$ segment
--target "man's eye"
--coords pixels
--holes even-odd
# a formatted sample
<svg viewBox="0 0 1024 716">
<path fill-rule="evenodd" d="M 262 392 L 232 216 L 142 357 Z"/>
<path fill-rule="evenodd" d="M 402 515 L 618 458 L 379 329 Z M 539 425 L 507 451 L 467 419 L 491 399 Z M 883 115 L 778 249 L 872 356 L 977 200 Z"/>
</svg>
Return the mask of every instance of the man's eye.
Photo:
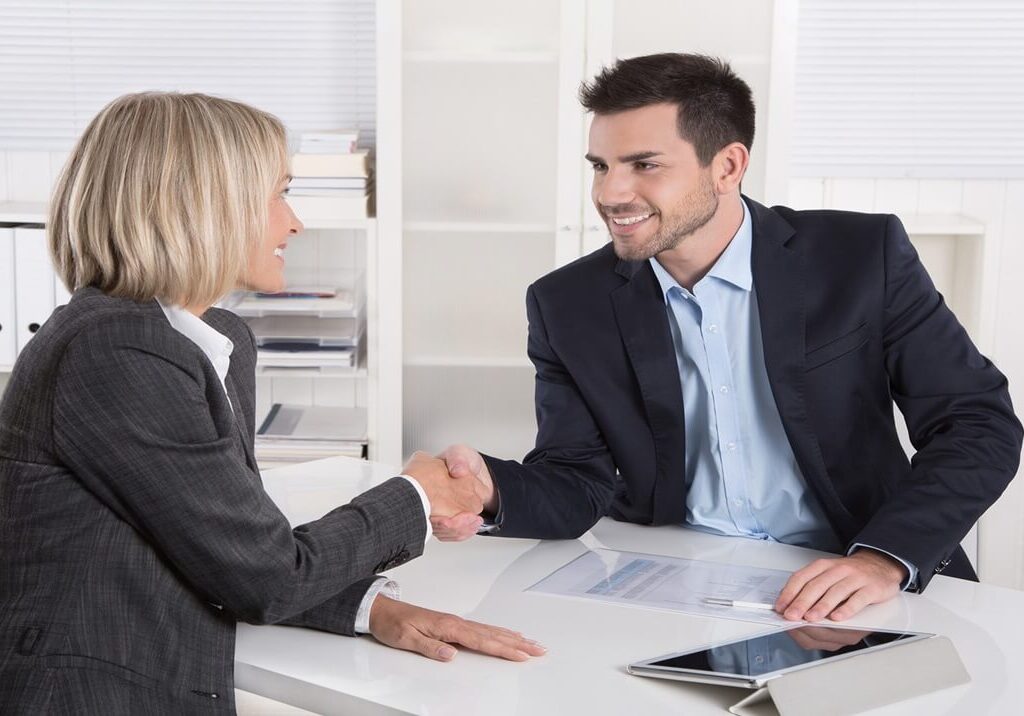
<svg viewBox="0 0 1024 716">
<path fill-rule="evenodd" d="M 595 172 L 602 172 L 607 169 L 606 165 L 599 163 L 592 163 L 592 167 Z"/>
<path fill-rule="evenodd" d="M 636 168 L 642 170 L 647 170 L 655 168 L 657 165 L 652 163 L 646 162 L 636 162 L 635 165 Z"/>
</svg>

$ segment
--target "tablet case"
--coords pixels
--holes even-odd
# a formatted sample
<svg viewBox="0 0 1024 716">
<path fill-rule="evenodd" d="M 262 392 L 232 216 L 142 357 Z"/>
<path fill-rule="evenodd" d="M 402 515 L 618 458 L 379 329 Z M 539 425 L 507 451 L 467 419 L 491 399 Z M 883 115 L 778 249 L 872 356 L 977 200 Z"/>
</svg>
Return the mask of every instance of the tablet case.
<svg viewBox="0 0 1024 716">
<path fill-rule="evenodd" d="M 953 686 L 969 683 L 971 679 L 950 640 L 945 637 L 937 636 L 813 666 L 774 678 L 763 687 L 731 707 L 729 711 L 737 716 L 767 716 L 776 712 L 781 716 L 847 716 Z"/>
</svg>

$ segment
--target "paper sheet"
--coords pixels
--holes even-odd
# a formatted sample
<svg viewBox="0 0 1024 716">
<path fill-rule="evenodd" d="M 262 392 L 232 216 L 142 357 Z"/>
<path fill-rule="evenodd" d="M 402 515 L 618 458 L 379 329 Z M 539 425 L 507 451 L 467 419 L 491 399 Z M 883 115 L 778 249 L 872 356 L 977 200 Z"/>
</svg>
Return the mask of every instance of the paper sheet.
<svg viewBox="0 0 1024 716">
<path fill-rule="evenodd" d="M 712 597 L 751 602 L 774 602 L 790 575 L 787 571 L 740 566 L 631 552 L 600 549 L 588 551 L 526 590 L 563 596 L 592 599 L 752 622 L 777 624 L 783 621 L 782 616 L 770 611 L 708 605 L 703 600 Z"/>
</svg>

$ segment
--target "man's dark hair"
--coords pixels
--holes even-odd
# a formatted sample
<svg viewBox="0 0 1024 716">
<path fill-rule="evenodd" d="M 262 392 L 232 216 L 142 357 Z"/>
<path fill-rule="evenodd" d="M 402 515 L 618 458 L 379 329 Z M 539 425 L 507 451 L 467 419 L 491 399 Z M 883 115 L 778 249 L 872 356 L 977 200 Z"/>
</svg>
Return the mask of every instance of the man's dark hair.
<svg viewBox="0 0 1024 716">
<path fill-rule="evenodd" d="M 579 97 L 584 108 L 596 114 L 609 114 L 661 103 L 673 103 L 679 107 L 677 124 L 680 137 L 694 145 L 699 162 L 706 167 L 720 149 L 733 142 L 740 142 L 750 151 L 755 131 L 755 109 L 750 88 L 723 60 L 698 54 L 665 53 L 619 60 L 611 67 L 605 69 L 591 82 L 581 84 Z"/>
</svg>

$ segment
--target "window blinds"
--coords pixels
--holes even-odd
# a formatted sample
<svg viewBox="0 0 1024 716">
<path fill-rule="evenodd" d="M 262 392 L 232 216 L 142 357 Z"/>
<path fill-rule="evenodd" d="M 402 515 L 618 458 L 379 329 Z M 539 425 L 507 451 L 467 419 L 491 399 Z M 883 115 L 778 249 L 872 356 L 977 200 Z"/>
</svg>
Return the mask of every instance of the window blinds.
<svg viewBox="0 0 1024 716">
<path fill-rule="evenodd" d="M 1024 3 L 1019 0 L 801 0 L 797 51 L 791 169 L 798 176 L 940 177 L 950 178 L 1014 178 L 1024 176 Z"/>
<path fill-rule="evenodd" d="M 68 150 L 90 119 L 109 101 L 124 93 L 143 90 L 198 91 L 245 101 L 277 115 L 285 122 L 293 139 L 303 130 L 356 127 L 362 131 L 361 145 L 373 147 L 375 120 L 375 10 L 373 0 L 303 0 L 292 2 L 257 0 L 0 0 L 0 150 Z"/>
</svg>

